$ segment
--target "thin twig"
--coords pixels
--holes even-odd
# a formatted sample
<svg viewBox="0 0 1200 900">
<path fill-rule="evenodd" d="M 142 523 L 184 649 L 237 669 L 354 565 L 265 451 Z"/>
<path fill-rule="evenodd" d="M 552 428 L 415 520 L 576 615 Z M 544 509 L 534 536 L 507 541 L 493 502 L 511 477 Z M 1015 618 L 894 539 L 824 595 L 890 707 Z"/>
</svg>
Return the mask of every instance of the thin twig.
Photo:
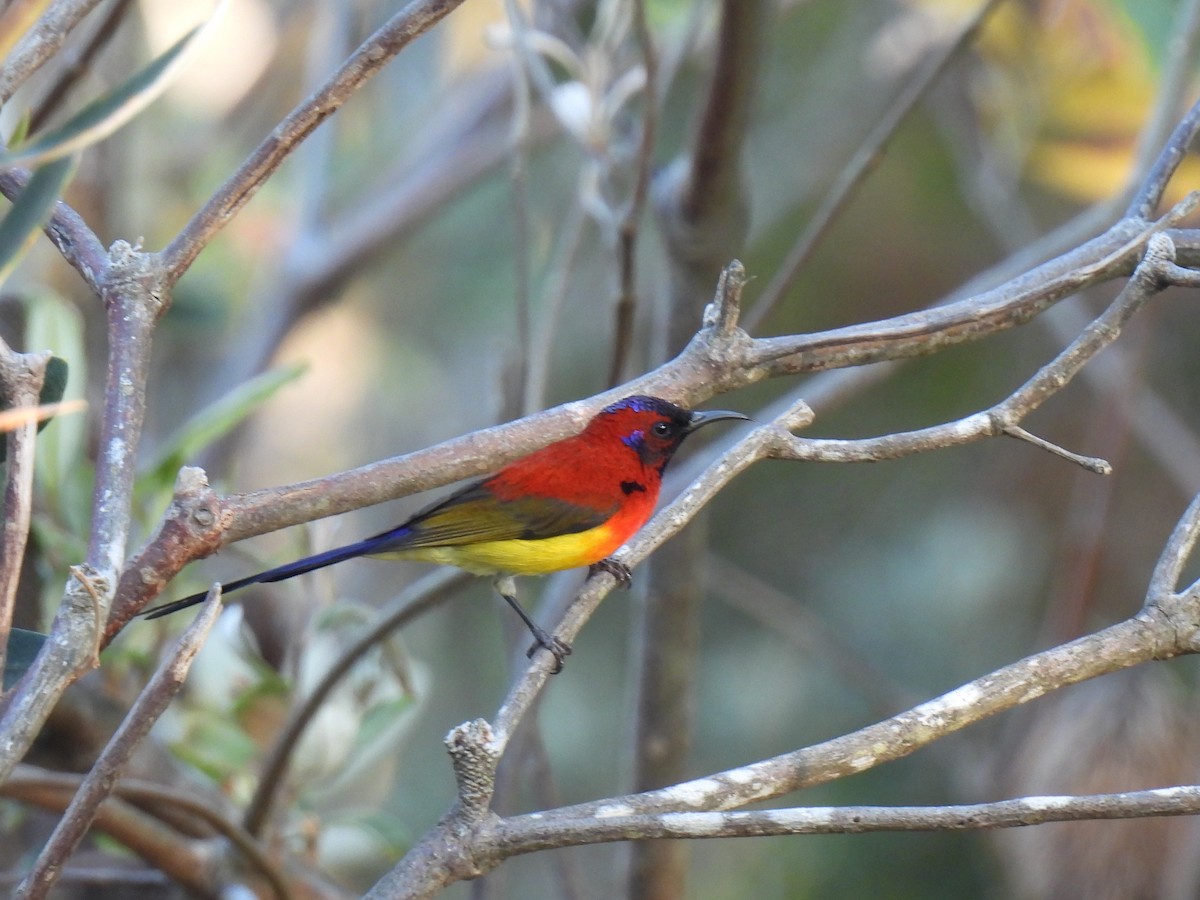
<svg viewBox="0 0 1200 900">
<path fill-rule="evenodd" d="M 1200 100 L 1197 100 L 1174 129 L 1164 148 L 1159 154 L 1148 175 L 1134 195 L 1125 213 L 1125 218 L 1147 220 L 1151 218 L 1161 202 L 1167 186 L 1194 140 L 1200 128 Z"/>
<path fill-rule="evenodd" d="M 1147 602 L 1158 602 L 1175 593 L 1184 567 L 1191 554 L 1200 535 L 1200 495 L 1196 495 L 1191 502 L 1170 536 L 1155 566 L 1147 596 Z"/>
<path fill-rule="evenodd" d="M 87 40 L 71 57 L 62 71 L 58 72 L 55 80 L 30 115 L 28 133 L 35 134 L 58 109 L 63 100 L 85 75 L 97 56 L 115 35 L 126 13 L 132 4 L 132 0 L 115 0 L 105 14 L 104 18 Z"/>
<path fill-rule="evenodd" d="M 1128 319 L 1165 286 L 1163 265 L 1170 262 L 1172 247 L 1168 237 L 1157 233 L 1151 240 L 1145 260 L 1112 304 L 1065 349 L 1004 400 L 990 408 L 955 421 L 912 431 L 896 433 L 877 438 L 849 440 L 791 438 L 776 450 L 783 458 L 847 462 L 892 459 L 932 449 L 953 446 L 1000 434 L 1021 438 L 1099 473 L 1106 474 L 1111 469 L 1106 462 L 1072 453 L 1020 429 L 1017 424 L 1067 385 L 1097 353 L 1116 340 Z"/>
</svg>

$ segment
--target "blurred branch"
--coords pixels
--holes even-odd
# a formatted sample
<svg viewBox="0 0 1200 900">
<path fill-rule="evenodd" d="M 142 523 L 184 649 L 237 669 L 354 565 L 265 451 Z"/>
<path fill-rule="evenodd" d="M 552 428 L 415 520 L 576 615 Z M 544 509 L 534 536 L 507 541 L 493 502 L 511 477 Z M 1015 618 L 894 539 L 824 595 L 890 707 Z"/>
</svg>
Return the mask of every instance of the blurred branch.
<svg viewBox="0 0 1200 900">
<path fill-rule="evenodd" d="M 81 48 L 64 60 L 65 66 L 30 115 L 29 133 L 34 134 L 42 128 L 46 122 L 59 108 L 64 99 L 86 73 L 99 53 L 111 41 L 130 7 L 132 0 L 114 0 L 100 23 Z"/>
<path fill-rule="evenodd" d="M 911 692 L 893 685 L 889 677 L 871 659 L 848 640 L 844 640 L 819 616 L 802 601 L 779 590 L 749 571 L 723 558 L 711 550 L 707 559 L 707 581 L 717 597 L 732 608 L 752 618 L 765 629 L 782 637 L 809 659 L 817 660 L 836 674 L 840 681 L 855 688 L 873 711 L 881 716 L 917 701 Z"/>
<path fill-rule="evenodd" d="M 5 104 L 10 100 L 18 87 L 59 51 L 76 25 L 94 8 L 100 4 L 101 0 L 56 0 L 34 27 L 24 35 L 12 52 L 5 57 L 0 65 L 0 104 Z"/>
<path fill-rule="evenodd" d="M 686 154 L 676 159 L 658 178 L 655 187 L 655 209 L 666 241 L 671 277 L 671 297 L 666 347 L 673 353 L 686 341 L 691 328 L 689 314 L 698 298 L 704 296 L 725 262 L 739 253 L 748 227 L 749 211 L 743 183 L 742 153 L 771 11 L 765 0 L 723 0 L 714 62 L 702 101 L 702 108 Z"/>
<path fill-rule="evenodd" d="M 411 586 L 386 607 L 380 610 L 376 622 L 365 632 L 345 648 L 302 702 L 291 711 L 287 721 L 279 732 L 262 767 L 262 774 L 244 816 L 244 827 L 250 835 L 260 836 L 268 822 L 293 755 L 305 731 L 333 690 L 364 655 L 398 629 L 443 601 L 452 592 L 470 578 L 468 574 L 457 570 L 444 568 L 436 570 Z"/>
<path fill-rule="evenodd" d="M 618 295 L 615 312 L 612 359 L 607 385 L 615 386 L 625 377 L 633 342 L 633 331 L 637 309 L 636 256 L 640 222 L 649 190 L 659 111 L 657 52 L 646 19 L 645 0 L 635 0 L 631 5 L 634 35 L 640 53 L 644 76 L 640 141 L 634 165 L 634 187 L 617 227 L 618 253 Z"/>
<path fill-rule="evenodd" d="M 198 799 L 194 793 L 136 779 L 122 779 L 115 784 L 112 796 L 99 806 L 94 827 L 138 852 L 144 859 L 180 883 L 197 891 L 210 891 L 217 887 L 213 877 L 220 874 L 210 863 L 208 849 L 165 827 L 164 823 L 174 824 L 184 816 L 192 827 L 188 833 L 205 832 L 204 826 L 229 840 L 244 856 L 247 864 L 258 871 L 280 899 L 293 896 L 286 877 L 267 857 L 260 846 L 231 820 L 226 812 Z M 84 779 L 77 775 L 39 769 L 22 763 L 0 788 L 0 796 L 52 811 L 65 811 Z M 142 835 L 159 834 L 163 840 L 145 841 L 137 839 Z M 294 878 L 304 877 L 302 873 L 287 873 Z"/>
<path fill-rule="evenodd" d="M 206 603 L 200 613 L 174 644 L 85 778 L 53 833 L 14 895 L 17 900 L 35 900 L 47 896 L 63 867 L 97 816 L 101 803 L 110 796 L 114 785 L 133 753 L 183 684 L 190 666 L 222 608 L 218 601 Z"/>
<path fill-rule="evenodd" d="M 1158 155 L 1135 194 L 1126 211 L 1126 218 L 1149 220 L 1161 202 L 1166 189 L 1192 143 L 1200 126 L 1200 102 L 1190 108 L 1169 137 L 1165 147 Z M 1200 22 L 1192 21 L 1191 26 L 1192 40 L 1196 41 L 1196 31 L 1200 29 Z M 1193 12 L 1192 19 L 1200 18 L 1200 12 Z"/>
<path fill-rule="evenodd" d="M 99 808 L 94 826 L 144 858 L 154 860 L 161 871 L 181 885 L 201 893 L 212 887 L 207 864 L 199 855 L 188 852 L 189 841 L 163 825 L 160 820 L 117 798 L 109 798 Z M 30 767 L 22 766 L 0 785 L 0 795 L 48 810 L 66 810 L 79 780 L 77 776 L 54 773 L 31 774 Z"/>
<path fill-rule="evenodd" d="M 924 65 L 903 89 L 837 176 L 815 212 L 754 306 L 747 314 L 745 327 L 751 332 L 755 331 L 792 288 L 818 244 L 855 195 L 857 189 L 882 158 L 885 148 L 899 127 L 950 66 L 975 39 L 992 13 L 1005 0 L 986 0 L 964 23 L 957 34 L 945 43 L 939 52 L 925 60 Z"/>
<path fill-rule="evenodd" d="M 1140 192 L 1148 202 L 1152 194 L 1158 193 L 1159 197 L 1152 207 L 1144 211 L 1143 218 L 1151 217 L 1160 200 L 1165 181 L 1157 188 L 1151 187 L 1156 181 L 1151 169 L 1161 157 L 1159 148 L 1163 143 L 1171 144 L 1170 133 L 1181 112 L 1186 106 L 1186 99 L 1191 88 L 1198 49 L 1200 45 L 1200 0 L 1183 0 L 1176 12 L 1170 31 L 1171 37 L 1166 46 L 1166 53 L 1162 68 L 1161 83 L 1156 93 L 1153 109 L 1139 138 L 1135 162 L 1130 175 L 1129 185 L 1123 195 L 1131 198 L 1127 216 L 1138 204 L 1136 197 Z"/>
<path fill-rule="evenodd" d="M 168 285 L 177 281 L 216 233 L 233 217 L 306 137 L 339 108 L 386 63 L 460 4 L 463 0 L 417 0 L 396 14 L 355 51 L 329 79 L 285 118 L 159 254 L 158 259 Z"/>
</svg>

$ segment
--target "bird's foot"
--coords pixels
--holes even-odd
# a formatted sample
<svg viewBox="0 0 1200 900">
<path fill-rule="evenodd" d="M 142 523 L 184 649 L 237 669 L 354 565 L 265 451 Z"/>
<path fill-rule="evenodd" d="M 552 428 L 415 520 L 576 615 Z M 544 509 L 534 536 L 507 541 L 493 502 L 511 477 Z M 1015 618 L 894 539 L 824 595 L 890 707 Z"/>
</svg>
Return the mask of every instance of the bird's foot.
<svg viewBox="0 0 1200 900">
<path fill-rule="evenodd" d="M 632 582 L 632 576 L 631 571 L 627 565 L 613 558 L 605 558 L 589 566 L 589 577 L 599 572 L 606 572 L 612 575 L 621 589 L 629 589 Z"/>
<path fill-rule="evenodd" d="M 527 651 L 526 656 L 531 659 L 538 649 L 545 649 L 555 657 L 555 665 L 550 674 L 557 674 L 563 670 L 566 656 L 572 653 L 571 645 L 550 634 L 539 627 L 533 631 L 535 641 Z"/>
</svg>

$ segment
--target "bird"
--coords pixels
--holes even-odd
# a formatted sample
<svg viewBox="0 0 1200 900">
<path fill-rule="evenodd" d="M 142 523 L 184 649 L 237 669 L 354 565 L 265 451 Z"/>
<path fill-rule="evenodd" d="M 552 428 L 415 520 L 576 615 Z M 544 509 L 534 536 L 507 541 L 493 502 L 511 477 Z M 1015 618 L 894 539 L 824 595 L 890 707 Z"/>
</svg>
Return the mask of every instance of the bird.
<svg viewBox="0 0 1200 900">
<path fill-rule="evenodd" d="M 693 411 L 654 396 L 633 395 L 606 406 L 589 421 L 580 433 L 550 444 L 512 462 L 487 477 L 470 483 L 395 527 L 359 541 L 319 553 L 223 584 L 223 595 L 254 584 L 277 582 L 357 557 L 411 560 L 454 566 L 473 574 L 494 576 L 496 591 L 518 614 L 535 639 L 527 656 L 544 647 L 555 657 L 554 673 L 560 671 L 571 647 L 537 625 L 517 601 L 514 576 L 543 574 L 579 567 L 607 571 L 626 588 L 632 579 L 628 567 L 610 556 L 647 522 L 657 503 L 664 471 L 685 438 L 703 426 L 722 420 L 748 420 L 747 416 L 729 410 Z M 155 619 L 204 602 L 208 592 L 200 592 L 143 612 L 146 619 Z"/>
</svg>

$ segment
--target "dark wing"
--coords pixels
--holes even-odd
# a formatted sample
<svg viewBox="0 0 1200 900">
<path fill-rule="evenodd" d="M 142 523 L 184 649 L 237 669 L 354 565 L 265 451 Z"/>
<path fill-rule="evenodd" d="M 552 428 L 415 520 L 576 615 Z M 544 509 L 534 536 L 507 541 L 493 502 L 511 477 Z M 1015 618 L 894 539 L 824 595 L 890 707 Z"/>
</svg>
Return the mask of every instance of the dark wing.
<svg viewBox="0 0 1200 900">
<path fill-rule="evenodd" d="M 468 486 L 432 507 L 416 515 L 402 526 L 368 540 L 379 540 L 372 553 L 384 554 L 397 550 L 441 546 L 458 546 L 476 543 L 517 539 L 531 540 L 581 532 L 603 525 L 617 510 L 617 504 L 601 510 L 552 498 L 533 496 L 499 501 L 484 480 Z"/>
</svg>

